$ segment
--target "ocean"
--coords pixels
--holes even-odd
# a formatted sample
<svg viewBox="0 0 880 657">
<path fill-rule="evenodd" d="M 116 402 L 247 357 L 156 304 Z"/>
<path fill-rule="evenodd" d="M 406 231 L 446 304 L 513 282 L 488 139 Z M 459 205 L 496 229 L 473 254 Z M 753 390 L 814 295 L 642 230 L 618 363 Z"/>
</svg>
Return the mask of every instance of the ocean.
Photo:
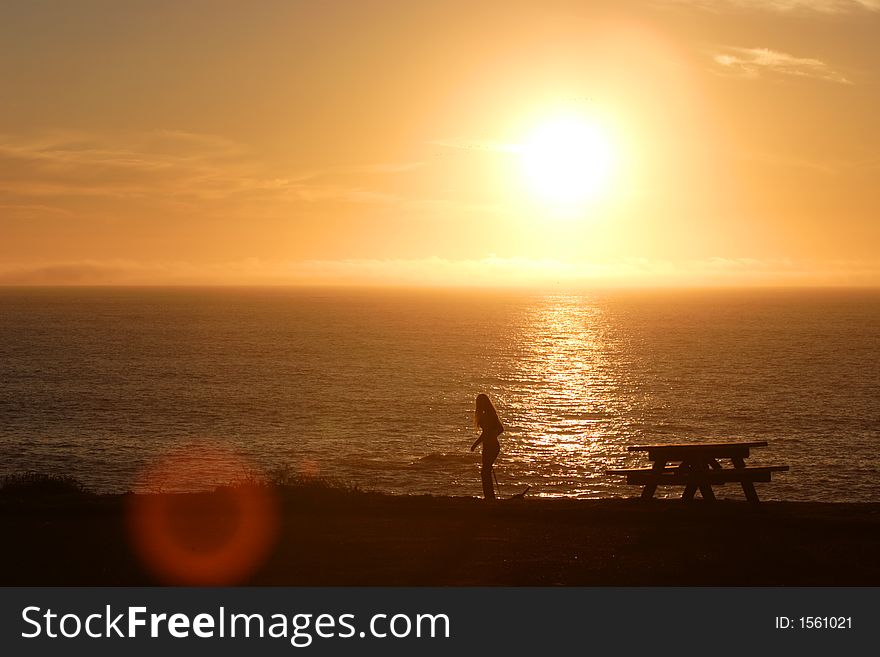
<svg viewBox="0 0 880 657">
<path fill-rule="evenodd" d="M 749 464 L 788 464 L 792 469 L 757 487 L 762 499 L 880 502 L 880 290 L 716 290 L 569 292 L 258 288 L 0 288 L 0 475 L 31 470 L 74 476 L 95 491 L 143 490 L 147 472 L 174 455 L 196 464 L 191 477 L 167 482 L 167 489 L 207 489 L 234 479 L 284 471 L 328 478 L 365 489 L 405 494 L 480 495 L 479 452 L 471 453 L 474 397 L 484 391 L 493 400 L 505 427 L 496 471 L 502 497 L 532 485 L 531 495 L 591 498 L 635 495 L 638 490 L 605 473 L 608 468 L 648 465 L 643 455 L 626 452 L 627 445 L 701 441 L 768 441 L 769 447 L 753 450 Z M 718 488 L 721 497 L 743 497 L 737 485 Z M 678 496 L 681 489 L 660 490 L 661 495 Z"/>
</svg>

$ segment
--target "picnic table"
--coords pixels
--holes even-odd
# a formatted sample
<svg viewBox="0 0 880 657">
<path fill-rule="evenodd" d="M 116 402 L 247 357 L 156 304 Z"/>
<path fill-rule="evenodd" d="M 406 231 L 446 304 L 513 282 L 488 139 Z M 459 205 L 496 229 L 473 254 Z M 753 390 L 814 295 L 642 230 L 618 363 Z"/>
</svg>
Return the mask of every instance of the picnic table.
<svg viewBox="0 0 880 657">
<path fill-rule="evenodd" d="M 621 469 L 607 470 L 607 474 L 627 476 L 627 484 L 644 485 L 640 498 L 647 500 L 652 498 L 658 485 L 684 485 L 682 500 L 692 501 L 698 488 L 704 500 L 715 501 L 715 496 L 711 486 L 736 482 L 740 483 L 747 500 L 755 504 L 760 502 L 754 486 L 754 482 L 770 482 L 772 473 L 790 470 L 788 465 L 746 467 L 745 462 L 753 448 L 766 447 L 768 443 L 764 441 L 733 443 L 701 443 L 628 446 L 628 452 L 647 452 L 648 459 L 653 462 L 652 467 L 639 469 Z M 723 467 L 720 460 L 731 461 L 731 467 Z"/>
</svg>

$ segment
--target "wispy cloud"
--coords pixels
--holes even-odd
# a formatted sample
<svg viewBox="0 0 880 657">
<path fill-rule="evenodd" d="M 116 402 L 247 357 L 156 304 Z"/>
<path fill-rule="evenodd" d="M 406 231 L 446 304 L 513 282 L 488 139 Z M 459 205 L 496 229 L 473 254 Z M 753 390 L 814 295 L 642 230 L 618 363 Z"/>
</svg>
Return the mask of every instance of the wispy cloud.
<svg viewBox="0 0 880 657">
<path fill-rule="evenodd" d="M 499 153 L 513 153 L 517 152 L 517 145 L 489 140 L 458 137 L 459 138 L 448 138 L 429 141 L 429 145 L 452 149 L 469 151 Z"/>
<path fill-rule="evenodd" d="M 880 261 L 796 261 L 788 259 L 716 258 L 678 262 L 638 258 L 600 263 L 574 263 L 566 260 L 491 256 L 474 259 L 451 259 L 436 257 L 413 259 L 363 259 L 274 261 L 255 259 L 209 264 L 196 264 L 188 262 L 84 261 L 12 265 L 0 265 L 0 285 L 338 285 L 353 286 L 503 287 L 550 286 L 579 287 L 756 286 L 877 286 L 880 282 Z"/>
<path fill-rule="evenodd" d="M 758 10 L 780 12 L 808 11 L 824 14 L 848 14 L 862 11 L 875 12 L 880 12 L 880 0 L 665 0 L 665 4 L 690 5 L 712 11 L 735 8 L 749 10 Z"/>
<path fill-rule="evenodd" d="M 328 201 L 359 203 L 382 203 L 396 200 L 396 196 L 368 186 L 364 177 L 398 174 L 420 167 L 418 162 L 361 164 L 317 171 L 277 171 L 262 163 L 242 145 L 221 136 L 166 130 L 143 134 L 115 136 L 62 132 L 27 138 L 0 135 L 0 204 L 50 208 L 47 199 L 80 198 L 141 200 L 154 202 L 191 203 L 247 199 L 310 203 Z"/>
<path fill-rule="evenodd" d="M 716 65 L 729 72 L 749 78 L 756 78 L 768 73 L 811 78 L 844 84 L 852 84 L 847 78 L 819 59 L 799 57 L 766 48 L 740 48 L 730 47 L 714 54 L 712 58 Z"/>
<path fill-rule="evenodd" d="M 24 216 L 38 214 L 54 214 L 62 216 L 73 216 L 72 212 L 66 209 L 49 205 L 34 203 L 10 204 L 0 204 L 0 211 L 13 216 Z"/>
<path fill-rule="evenodd" d="M 839 174 L 843 169 L 850 169 L 855 166 L 864 166 L 860 163 L 849 162 L 842 160 L 835 160 L 829 159 L 820 161 L 766 152 L 753 152 L 743 152 L 739 156 L 741 160 L 751 163 L 767 165 L 774 167 L 799 169 L 828 176 Z"/>
<path fill-rule="evenodd" d="M 398 174 L 412 172 L 424 166 L 424 162 L 417 161 L 409 162 L 390 162 L 356 165 L 330 167 L 303 171 L 296 174 L 292 179 L 297 182 L 302 182 L 353 176 L 377 176 Z"/>
</svg>

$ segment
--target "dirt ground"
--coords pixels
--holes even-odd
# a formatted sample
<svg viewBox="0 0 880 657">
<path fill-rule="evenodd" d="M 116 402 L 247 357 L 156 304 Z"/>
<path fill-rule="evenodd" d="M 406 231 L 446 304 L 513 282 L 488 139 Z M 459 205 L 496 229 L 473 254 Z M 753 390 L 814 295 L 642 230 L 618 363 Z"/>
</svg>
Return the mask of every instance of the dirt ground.
<svg viewBox="0 0 880 657">
<path fill-rule="evenodd" d="M 529 499 L 488 504 L 472 498 L 410 497 L 330 490 L 308 491 L 280 490 L 274 493 L 274 528 L 262 554 L 246 572 L 225 583 L 250 585 L 537 586 L 649 585 L 690 586 L 880 586 L 880 504 L 764 503 L 758 508 L 732 501 L 682 503 L 677 501 Z M 0 582 L 4 585 L 152 585 L 189 583 L 148 565 L 129 527 L 133 495 L 107 495 L 54 499 L 0 499 Z M 228 493 L 154 496 L 163 499 L 191 553 L 211 549 L 242 528 Z"/>
</svg>

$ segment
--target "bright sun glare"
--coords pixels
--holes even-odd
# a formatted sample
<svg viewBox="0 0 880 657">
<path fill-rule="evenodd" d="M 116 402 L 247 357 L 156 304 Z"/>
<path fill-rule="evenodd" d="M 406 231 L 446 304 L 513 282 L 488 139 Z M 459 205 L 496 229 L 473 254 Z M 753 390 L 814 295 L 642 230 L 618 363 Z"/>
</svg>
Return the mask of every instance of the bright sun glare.
<svg viewBox="0 0 880 657">
<path fill-rule="evenodd" d="M 609 137 L 596 125 L 576 117 L 565 117 L 546 122 L 533 131 L 519 149 L 527 183 L 532 192 L 540 201 L 558 209 L 572 209 L 579 208 L 605 191 L 608 184 L 613 164 L 613 153 Z"/>
</svg>

